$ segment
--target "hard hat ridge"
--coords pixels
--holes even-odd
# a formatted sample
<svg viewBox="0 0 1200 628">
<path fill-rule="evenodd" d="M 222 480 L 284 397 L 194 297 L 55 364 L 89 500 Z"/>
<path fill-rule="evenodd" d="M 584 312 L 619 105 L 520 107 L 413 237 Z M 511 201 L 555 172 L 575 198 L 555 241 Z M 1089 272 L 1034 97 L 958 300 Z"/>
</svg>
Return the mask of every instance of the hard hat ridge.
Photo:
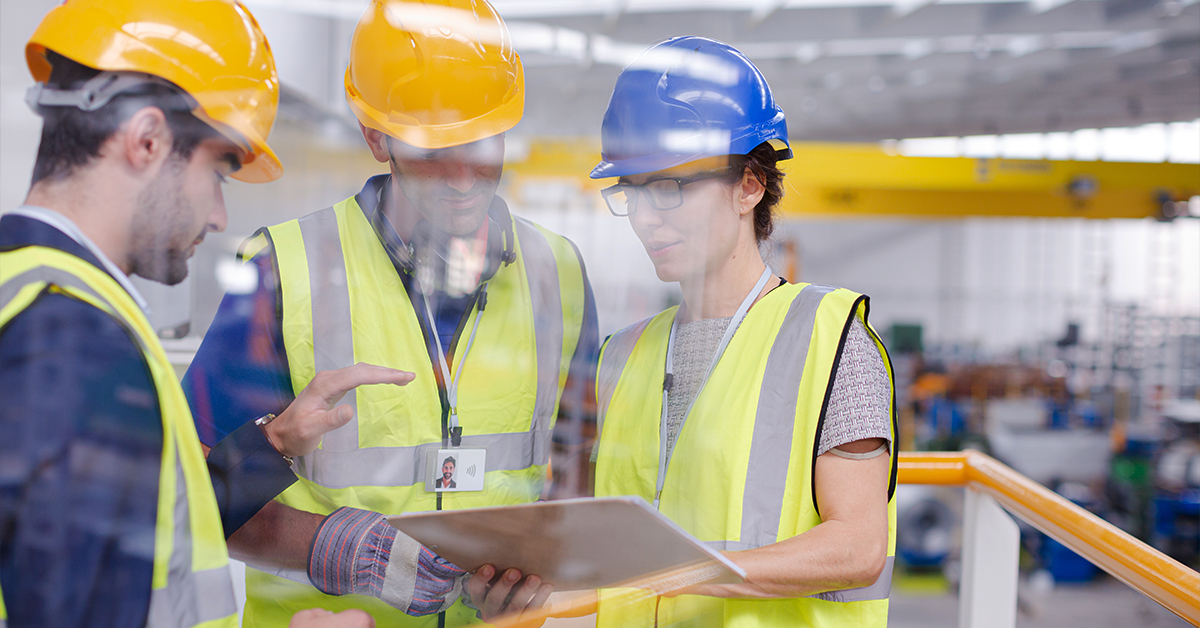
<svg viewBox="0 0 1200 628">
<path fill-rule="evenodd" d="M 523 69 L 505 24 L 492 6 L 484 0 L 426 0 L 420 1 L 374 0 L 361 18 L 353 36 L 345 80 L 347 101 L 357 118 L 364 125 L 423 149 L 438 149 L 477 141 L 507 131 L 522 118 L 524 99 Z"/>
<path fill-rule="evenodd" d="M 617 80 L 602 126 L 602 161 L 591 173 L 592 179 L 657 171 L 706 157 L 748 153 L 764 142 L 770 142 L 777 150 L 781 159 L 791 158 L 784 112 L 775 102 L 765 78 L 747 58 L 734 48 L 717 41 L 700 37 L 678 37 L 663 42 L 645 51 L 626 66 Z"/>
<path fill-rule="evenodd" d="M 51 51 L 78 64 L 106 73 L 138 73 L 164 79 L 197 103 L 192 113 L 245 150 L 242 167 L 232 177 L 253 183 L 274 180 L 282 174 L 282 166 L 266 142 L 278 109 L 279 83 L 270 46 L 253 16 L 236 0 L 174 0 L 168 3 L 140 0 L 71 0 L 49 11 L 26 45 L 26 59 L 34 80 L 42 84 L 50 79 L 52 68 L 46 52 Z M 56 106 L 50 101 L 72 99 L 67 90 L 39 90 L 31 96 L 43 106 Z M 110 90 L 126 85 L 108 85 Z"/>
</svg>

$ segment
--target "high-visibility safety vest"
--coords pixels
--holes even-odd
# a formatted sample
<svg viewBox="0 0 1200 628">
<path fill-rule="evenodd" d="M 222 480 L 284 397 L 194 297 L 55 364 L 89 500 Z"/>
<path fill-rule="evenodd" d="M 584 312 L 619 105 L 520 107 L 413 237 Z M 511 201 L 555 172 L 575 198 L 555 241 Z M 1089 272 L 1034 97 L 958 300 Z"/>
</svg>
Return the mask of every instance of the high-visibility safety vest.
<svg viewBox="0 0 1200 628">
<path fill-rule="evenodd" d="M 659 510 L 716 551 L 755 549 L 796 536 L 821 523 L 814 493 L 815 452 L 835 365 L 854 316 L 867 323 L 868 298 L 844 289 L 808 284 L 786 284 L 771 291 L 750 309 L 694 403 L 679 432 L 661 492 Z M 597 383 L 598 414 L 602 429 L 596 469 L 596 496 L 636 495 L 654 501 L 659 464 L 661 412 L 668 340 L 676 307 L 613 334 L 602 350 Z M 629 603 L 630 596 L 603 596 L 598 615 L 598 626 L 723 626 L 730 628 L 815 626 L 886 626 L 895 541 L 895 505 L 892 496 L 897 471 L 893 447 L 888 509 L 888 559 L 878 582 L 865 588 L 820 593 L 813 597 L 763 600 L 720 599 L 695 596 L 645 598 Z M 881 340 L 869 331 L 885 359 L 890 378 L 891 366 Z M 892 431 L 895 444 L 895 397 L 893 384 Z"/>
<path fill-rule="evenodd" d="M 392 262 L 354 196 L 330 208 L 266 229 L 280 279 L 282 332 L 294 391 L 300 393 L 316 373 L 362 362 L 416 372 L 417 378 L 406 386 L 367 386 L 348 393 L 339 403 L 352 405 L 357 415 L 349 424 L 326 434 L 319 449 L 294 461 L 299 481 L 278 497 L 280 502 L 301 510 L 324 514 L 346 505 L 387 514 L 516 504 L 536 501 L 543 488 L 559 400 L 585 317 L 583 265 L 570 242 L 520 218 L 514 218 L 515 261 L 500 267 L 488 283 L 485 306 L 459 378 L 457 412 L 463 431 L 460 447 L 487 449 L 484 491 L 427 493 L 426 478 L 437 476 L 427 464 L 443 443 L 443 421 L 449 409 L 439 388 L 419 316 Z M 333 610 L 362 607 L 381 625 L 437 626 L 437 615 L 415 619 L 371 596 L 327 596 L 308 584 L 305 575 L 293 572 L 287 577 L 247 568 L 246 626 L 285 626 L 294 612 L 317 606 Z M 476 622 L 475 612 L 459 602 L 447 611 L 447 626 Z M 464 326 L 455 356 L 461 355 L 480 312 L 477 301 Z"/>
<path fill-rule="evenodd" d="M 87 261 L 59 250 L 36 245 L 0 253 L 0 329 L 31 304 L 45 289 L 80 300 L 108 314 L 136 338 L 155 385 L 161 411 L 164 436 L 159 484 L 151 594 L 147 626 L 152 627 L 236 627 L 236 606 L 224 534 L 211 481 L 189 407 L 174 370 L 144 313 L 116 280 Z"/>
</svg>

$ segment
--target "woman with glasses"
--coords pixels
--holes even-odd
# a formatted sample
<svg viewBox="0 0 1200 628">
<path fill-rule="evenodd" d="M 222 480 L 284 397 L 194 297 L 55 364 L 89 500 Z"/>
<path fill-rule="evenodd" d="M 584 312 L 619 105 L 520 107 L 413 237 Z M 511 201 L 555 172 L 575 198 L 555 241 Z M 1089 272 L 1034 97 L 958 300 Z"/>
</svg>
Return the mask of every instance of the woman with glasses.
<svg viewBox="0 0 1200 628">
<path fill-rule="evenodd" d="M 619 179 L 601 193 L 613 215 L 626 217 L 653 262 L 659 280 L 679 283 L 684 303 L 616 333 L 603 346 L 597 389 L 601 433 L 595 451 L 597 496 L 640 495 L 707 545 L 724 553 L 746 571 L 745 583 L 696 585 L 676 595 L 631 603 L 601 602 L 599 626 L 885 626 L 894 550 L 894 395 L 890 367 L 883 344 L 867 323 L 869 299 L 850 290 L 813 284 L 790 284 L 770 272 L 759 250 L 774 228 L 772 212 L 783 195 L 783 174 L 776 162 L 791 158 L 785 119 L 760 71 L 737 50 L 714 40 L 683 36 L 655 45 L 629 64 L 618 78 L 602 127 L 603 159 L 590 176 Z"/>
</svg>

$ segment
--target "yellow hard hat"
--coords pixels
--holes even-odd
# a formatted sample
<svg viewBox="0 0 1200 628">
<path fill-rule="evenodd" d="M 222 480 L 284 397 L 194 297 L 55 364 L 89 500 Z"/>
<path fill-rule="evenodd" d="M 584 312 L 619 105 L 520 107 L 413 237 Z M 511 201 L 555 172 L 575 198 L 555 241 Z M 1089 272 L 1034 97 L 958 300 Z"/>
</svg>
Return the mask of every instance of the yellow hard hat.
<svg viewBox="0 0 1200 628">
<path fill-rule="evenodd" d="M 244 149 L 243 165 L 232 177 L 247 182 L 268 182 L 282 175 L 282 165 L 266 142 L 278 108 L 279 84 L 272 53 L 262 30 L 246 8 L 234 0 L 70 0 L 49 12 L 26 45 L 26 59 L 33 77 L 38 83 L 48 81 L 52 69 L 45 52 L 52 51 L 87 67 L 110 72 L 139 72 L 168 80 L 186 92 L 199 105 L 192 113 Z"/>
<path fill-rule="evenodd" d="M 354 33 L 345 80 L 348 104 L 362 124 L 423 149 L 435 149 L 469 143 L 507 131 L 521 119 L 524 102 L 524 79 L 522 66 L 504 22 L 489 3 L 483 0 L 374 0 L 361 18 Z"/>
</svg>

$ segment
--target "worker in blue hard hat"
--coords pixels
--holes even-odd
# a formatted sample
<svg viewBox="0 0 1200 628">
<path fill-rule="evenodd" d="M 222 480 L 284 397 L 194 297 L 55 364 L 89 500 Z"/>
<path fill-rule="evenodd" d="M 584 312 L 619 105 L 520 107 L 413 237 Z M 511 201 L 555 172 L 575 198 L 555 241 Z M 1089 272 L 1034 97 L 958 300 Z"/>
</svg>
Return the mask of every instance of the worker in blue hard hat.
<svg viewBox="0 0 1200 628">
<path fill-rule="evenodd" d="M 740 626 L 885 626 L 894 549 L 895 419 L 891 369 L 883 343 L 868 324 L 869 298 L 849 290 L 816 284 L 790 283 L 772 273 L 759 250 L 773 230 L 773 213 L 783 194 L 783 176 L 777 162 L 791 158 L 785 117 L 762 74 L 743 54 L 726 44 L 697 36 L 668 39 L 644 52 L 619 75 L 602 126 L 602 160 L 590 176 L 619 178 L 601 193 L 613 215 L 627 218 L 663 281 L 679 283 L 684 302 L 612 335 L 602 349 L 597 386 L 600 434 L 595 451 L 597 496 L 640 495 L 710 547 L 721 550 L 747 573 L 744 584 L 696 585 L 670 597 L 623 604 L 601 602 L 598 626 L 687 625 Z"/>
</svg>

